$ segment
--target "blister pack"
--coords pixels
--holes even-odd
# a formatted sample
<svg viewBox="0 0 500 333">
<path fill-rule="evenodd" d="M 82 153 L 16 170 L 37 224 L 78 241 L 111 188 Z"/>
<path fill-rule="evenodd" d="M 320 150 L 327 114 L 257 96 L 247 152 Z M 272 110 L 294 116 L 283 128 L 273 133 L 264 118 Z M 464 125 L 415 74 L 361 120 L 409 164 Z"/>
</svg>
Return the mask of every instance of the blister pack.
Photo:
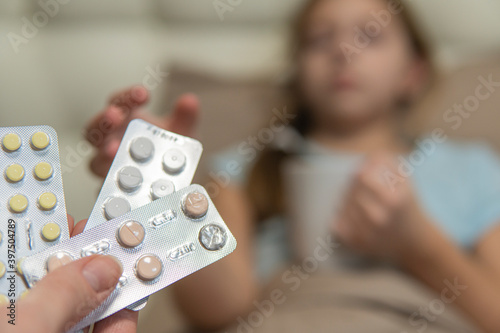
<svg viewBox="0 0 500 333">
<path fill-rule="evenodd" d="M 27 258 L 22 262 L 22 269 L 27 283 L 32 286 L 49 272 L 73 260 L 95 254 L 103 254 L 115 256 L 122 264 L 124 270 L 118 286 L 107 300 L 80 322 L 76 324 L 71 331 L 76 331 L 108 316 L 217 261 L 234 251 L 237 242 L 212 203 L 205 189 L 198 185 L 192 185 L 159 199 L 82 233 L 51 248 Z"/>
<path fill-rule="evenodd" d="M 48 126 L 25 126 L 21 127 L 0 127 L 1 149 L 0 168 L 3 174 L 1 181 L 0 200 L 1 204 L 0 215 L 0 302 L 18 298 L 26 289 L 21 277 L 16 275 L 22 258 L 55 245 L 69 237 L 68 225 L 60 164 L 57 134 L 54 129 Z"/>
<path fill-rule="evenodd" d="M 201 143 L 196 140 L 166 131 L 140 119 L 131 121 L 124 135 L 116 155 L 108 173 L 87 223 L 86 230 L 107 221 L 117 217 L 185 187 L 191 183 L 203 150 Z"/>
</svg>

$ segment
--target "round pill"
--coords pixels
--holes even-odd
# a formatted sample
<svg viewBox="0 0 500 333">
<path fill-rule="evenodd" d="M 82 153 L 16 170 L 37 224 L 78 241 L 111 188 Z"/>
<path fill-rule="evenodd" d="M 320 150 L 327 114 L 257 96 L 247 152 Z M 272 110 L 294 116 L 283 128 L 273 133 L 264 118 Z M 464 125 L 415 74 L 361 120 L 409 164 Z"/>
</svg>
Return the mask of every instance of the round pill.
<svg viewBox="0 0 500 333">
<path fill-rule="evenodd" d="M 214 251 L 221 249 L 226 243 L 227 239 L 227 235 L 225 231 L 219 226 L 214 224 L 211 224 L 204 227 L 200 230 L 199 237 L 199 241 L 207 250 Z"/>
<path fill-rule="evenodd" d="M 197 192 L 190 192 L 185 198 L 183 202 L 183 209 L 186 215 L 190 217 L 195 219 L 203 217 L 207 213 L 208 209 L 208 200 L 204 194 Z"/>
<path fill-rule="evenodd" d="M 28 205 L 28 201 L 26 197 L 24 195 L 20 194 L 16 194 L 10 198 L 9 203 L 10 209 L 15 213 L 21 213 L 25 211 Z"/>
<path fill-rule="evenodd" d="M 148 161 L 146 160 L 150 159 L 154 152 L 154 146 L 153 142 L 149 139 L 144 137 L 140 137 L 133 140 L 130 146 L 129 150 L 130 154 L 134 160 L 141 162 Z"/>
<path fill-rule="evenodd" d="M 0 294 L 0 305 L 4 305 L 9 304 L 10 300 L 9 299 L 6 295 L 2 294 Z"/>
<path fill-rule="evenodd" d="M 46 210 L 52 210 L 55 206 L 57 202 L 57 198 L 54 194 L 50 192 L 46 192 L 46 193 L 41 194 L 38 199 L 38 202 L 41 209 Z"/>
<path fill-rule="evenodd" d="M 143 242 L 145 235 L 145 231 L 143 227 L 139 222 L 133 221 L 128 221 L 121 226 L 118 231 L 117 236 L 118 241 L 124 246 L 130 248 L 135 247 L 139 245 Z"/>
<path fill-rule="evenodd" d="M 7 150 L 11 152 L 15 151 L 19 149 L 21 145 L 21 139 L 18 135 L 14 133 L 10 133 L 10 134 L 5 135 L 2 141 L 3 147 Z"/>
<path fill-rule="evenodd" d="M 42 236 L 44 240 L 51 242 L 56 240 L 60 237 L 61 230 L 58 224 L 52 222 L 48 222 L 50 223 L 45 224 L 42 229 Z"/>
<path fill-rule="evenodd" d="M 136 167 L 127 166 L 123 168 L 118 172 L 118 182 L 121 188 L 126 191 L 132 191 L 138 188 L 142 184 L 143 178 L 141 172 Z"/>
<path fill-rule="evenodd" d="M 164 154 L 163 159 L 163 164 L 164 168 L 168 173 L 173 174 L 180 172 L 184 167 L 186 163 L 186 157 L 180 150 L 176 149 L 170 149 Z"/>
<path fill-rule="evenodd" d="M 53 174 L 53 170 L 52 165 L 46 162 L 41 162 L 36 165 L 34 170 L 35 174 L 36 177 L 41 180 L 45 180 L 49 179 L 52 175 Z"/>
<path fill-rule="evenodd" d="M 171 181 L 163 179 L 162 179 L 155 181 L 151 186 L 151 194 L 153 198 L 153 200 L 155 200 L 170 194 L 174 192 L 175 190 L 175 185 Z"/>
<path fill-rule="evenodd" d="M 104 205 L 104 212 L 107 219 L 113 219 L 122 215 L 130 211 L 131 209 L 130 205 L 128 201 L 122 198 L 117 197 L 113 197 L 106 201 Z"/>
<path fill-rule="evenodd" d="M 155 256 L 151 254 L 147 254 L 140 257 L 136 263 L 136 273 L 139 279 L 146 281 L 151 281 L 157 278 L 161 274 L 162 270 L 162 264 L 160 260 Z"/>
<path fill-rule="evenodd" d="M 5 173 L 8 180 L 12 182 L 17 182 L 21 181 L 24 177 L 24 169 L 21 165 L 17 164 L 13 164 L 9 166 L 8 166 Z"/>
<path fill-rule="evenodd" d="M 46 262 L 46 267 L 48 272 L 51 272 L 58 268 L 63 266 L 73 261 L 73 260 L 72 256 L 65 252 L 58 252 L 48 258 Z"/>
<path fill-rule="evenodd" d="M 31 140 L 32 147 L 38 150 L 42 150 L 46 148 L 50 143 L 50 138 L 48 134 L 44 132 L 37 132 L 32 135 Z"/>
<path fill-rule="evenodd" d="M 4 263 L 0 261 L 0 278 L 4 277 L 4 276 L 6 272 L 6 268 Z"/>
</svg>

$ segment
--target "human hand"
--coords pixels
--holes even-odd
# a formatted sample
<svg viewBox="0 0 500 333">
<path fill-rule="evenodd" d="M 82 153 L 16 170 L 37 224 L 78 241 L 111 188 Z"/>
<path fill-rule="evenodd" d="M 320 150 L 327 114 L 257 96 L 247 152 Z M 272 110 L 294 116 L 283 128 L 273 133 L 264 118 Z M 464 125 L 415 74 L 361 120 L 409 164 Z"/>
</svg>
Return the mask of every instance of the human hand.
<svg viewBox="0 0 500 333">
<path fill-rule="evenodd" d="M 42 332 L 53 333 L 64 332 L 68 330 L 101 304 L 114 290 L 122 273 L 122 267 L 113 257 L 96 255 L 89 257 L 83 258 L 56 269 L 41 280 L 20 300 L 16 304 L 16 317 L 15 326 L 8 323 L 7 306 L 2 306 L 0 312 L 3 319 L 0 323 L 0 332 Z M 137 330 L 138 313 L 128 310 L 123 310 L 95 324 L 94 333 L 112 333 L 116 332 L 133 333 Z M 74 222 L 73 217 L 67 216 L 71 235 L 73 236 L 83 231 L 86 220 L 82 221 L 73 228 Z"/>
<path fill-rule="evenodd" d="M 137 329 L 138 318 L 139 312 L 126 309 L 124 309 L 94 324 L 94 328 L 93 333 L 135 333 Z M 81 220 L 75 226 L 74 219 L 68 214 L 68 222 L 71 228 L 69 228 L 71 237 L 75 236 L 79 234 L 84 231 L 87 219 Z"/>
<path fill-rule="evenodd" d="M 199 117 L 199 103 L 197 97 L 191 94 L 186 94 L 180 97 L 177 102 L 171 115 L 159 117 L 140 109 L 149 101 L 149 92 L 143 86 L 135 86 L 114 95 L 109 101 L 108 106 L 91 120 L 86 129 L 85 137 L 93 146 L 97 148 L 97 153 L 91 161 L 90 166 L 93 173 L 101 177 L 105 177 L 111 165 L 120 144 L 121 139 L 130 121 L 134 119 L 142 119 L 166 130 L 187 136 L 193 136 L 196 124 Z"/>
<path fill-rule="evenodd" d="M 367 256 L 401 263 L 412 253 L 422 246 L 425 240 L 425 235 L 430 226 L 429 221 L 419 206 L 411 185 L 410 179 L 403 178 L 398 174 L 396 160 L 393 156 L 383 155 L 369 157 L 354 178 L 345 200 L 343 207 L 333 225 L 333 233 L 337 239 L 349 248 Z"/>
</svg>

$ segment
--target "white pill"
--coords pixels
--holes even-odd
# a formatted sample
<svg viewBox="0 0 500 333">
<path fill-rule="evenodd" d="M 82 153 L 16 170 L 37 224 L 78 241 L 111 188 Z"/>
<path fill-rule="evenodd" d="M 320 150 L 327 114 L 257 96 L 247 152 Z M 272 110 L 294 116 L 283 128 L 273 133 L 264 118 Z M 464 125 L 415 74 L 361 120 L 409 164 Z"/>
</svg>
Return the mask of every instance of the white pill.
<svg viewBox="0 0 500 333">
<path fill-rule="evenodd" d="M 155 200 L 168 195 L 174 192 L 175 190 L 175 185 L 171 181 L 163 179 L 161 179 L 154 182 L 151 187 L 151 193 L 153 200 Z"/>
<path fill-rule="evenodd" d="M 180 172 L 185 167 L 186 161 L 186 157 L 180 150 L 176 149 L 170 149 L 164 154 L 163 159 L 163 164 L 165 171 L 171 174 L 175 174 Z"/>
<path fill-rule="evenodd" d="M 154 152 L 154 146 L 153 142 L 149 139 L 144 137 L 140 137 L 133 140 L 130 146 L 129 150 L 130 154 L 134 160 L 141 162 L 148 161 L 146 160 L 150 159 Z"/>
<path fill-rule="evenodd" d="M 118 182 L 121 188 L 126 191 L 132 191 L 136 189 L 141 186 L 143 179 L 141 172 L 135 167 L 128 166 L 121 169 L 118 173 Z"/>
<path fill-rule="evenodd" d="M 111 197 L 113 198 L 108 199 L 104 205 L 104 211 L 105 215 L 108 220 L 118 217 L 130 211 L 131 209 L 130 205 L 128 201 L 122 198 L 116 197 Z"/>
</svg>

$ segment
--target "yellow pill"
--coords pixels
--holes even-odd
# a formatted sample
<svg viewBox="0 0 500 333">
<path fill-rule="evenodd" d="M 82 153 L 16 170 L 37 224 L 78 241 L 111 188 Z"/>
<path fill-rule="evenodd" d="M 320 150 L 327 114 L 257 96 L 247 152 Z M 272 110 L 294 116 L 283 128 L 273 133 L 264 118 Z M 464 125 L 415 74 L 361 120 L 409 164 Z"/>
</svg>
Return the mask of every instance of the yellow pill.
<svg viewBox="0 0 500 333">
<path fill-rule="evenodd" d="M 43 238 L 47 241 L 54 241 L 58 239 L 61 231 L 59 225 L 55 224 L 57 223 L 50 222 L 50 223 L 45 224 L 43 228 L 42 229 L 42 234 Z"/>
<path fill-rule="evenodd" d="M 12 197 L 11 198 L 9 202 L 10 209 L 15 213 L 21 213 L 25 211 L 28 205 L 28 200 L 24 195 L 20 194 L 17 194 Z"/>
<path fill-rule="evenodd" d="M 0 232 L 0 245 L 2 242 L 3 235 L 1 231 Z"/>
<path fill-rule="evenodd" d="M 10 133 L 10 134 L 5 135 L 2 142 L 4 148 L 9 151 L 15 151 L 19 149 L 21 145 L 21 139 L 18 135 L 14 133 Z"/>
<path fill-rule="evenodd" d="M 0 305 L 4 305 L 9 304 L 10 300 L 9 299 L 6 295 L 0 294 Z"/>
<path fill-rule="evenodd" d="M 6 168 L 6 176 L 9 181 L 13 182 L 17 182 L 21 181 L 24 177 L 24 169 L 21 165 L 17 164 L 13 164 Z"/>
<path fill-rule="evenodd" d="M 24 262 L 25 258 L 23 257 L 24 258 L 20 258 L 17 263 L 16 268 L 17 272 L 22 275 L 23 275 L 23 271 L 21 267 L 22 263 Z"/>
<path fill-rule="evenodd" d="M 37 132 L 32 135 L 31 140 L 32 147 L 38 150 L 41 150 L 46 148 L 50 143 L 50 138 L 48 134 L 44 132 Z"/>
<path fill-rule="evenodd" d="M 57 198 L 54 194 L 50 192 L 46 192 L 46 193 L 41 194 L 38 199 L 38 202 L 41 209 L 46 210 L 50 210 L 54 208 L 57 202 Z"/>
<path fill-rule="evenodd" d="M 4 276 L 6 272 L 6 268 L 4 263 L 0 261 L 0 278 L 4 277 Z"/>
<path fill-rule="evenodd" d="M 52 165 L 46 162 L 39 162 L 35 167 L 34 171 L 37 178 L 41 180 L 45 180 L 49 179 L 52 175 L 53 174 L 53 170 Z"/>
</svg>

